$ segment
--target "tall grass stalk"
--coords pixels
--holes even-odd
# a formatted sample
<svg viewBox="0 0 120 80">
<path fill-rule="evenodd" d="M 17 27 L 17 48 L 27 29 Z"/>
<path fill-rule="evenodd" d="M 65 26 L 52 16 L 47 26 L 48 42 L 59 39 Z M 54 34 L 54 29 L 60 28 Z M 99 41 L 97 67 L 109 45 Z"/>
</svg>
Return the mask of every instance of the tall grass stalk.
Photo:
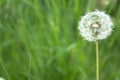
<svg viewBox="0 0 120 80">
<path fill-rule="evenodd" d="M 1 65 L 6 76 L 8 80 L 11 80 L 10 76 L 5 66 L 1 57 L 0 58 L 1 58 L 0 61 Z"/>
<path fill-rule="evenodd" d="M 29 53 L 29 60 L 28 71 L 28 80 L 31 80 L 31 53 Z"/>
</svg>

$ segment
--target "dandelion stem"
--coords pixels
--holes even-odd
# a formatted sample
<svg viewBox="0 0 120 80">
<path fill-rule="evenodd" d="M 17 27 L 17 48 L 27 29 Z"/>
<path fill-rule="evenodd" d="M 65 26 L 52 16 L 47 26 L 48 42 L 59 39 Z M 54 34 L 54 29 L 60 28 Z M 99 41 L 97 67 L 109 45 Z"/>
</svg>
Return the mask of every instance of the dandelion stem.
<svg viewBox="0 0 120 80">
<path fill-rule="evenodd" d="M 99 60 L 98 47 L 98 41 L 95 41 L 96 47 L 96 80 L 99 80 Z"/>
</svg>

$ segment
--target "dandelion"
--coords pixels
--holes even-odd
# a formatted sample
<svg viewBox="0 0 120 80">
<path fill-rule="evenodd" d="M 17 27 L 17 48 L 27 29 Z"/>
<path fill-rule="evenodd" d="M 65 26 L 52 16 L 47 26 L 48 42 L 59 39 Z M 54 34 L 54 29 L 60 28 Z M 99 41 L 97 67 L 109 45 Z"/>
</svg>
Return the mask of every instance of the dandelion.
<svg viewBox="0 0 120 80">
<path fill-rule="evenodd" d="M 81 21 L 79 23 L 79 27 L 78 28 L 80 31 L 81 36 L 85 38 L 86 40 L 90 41 L 94 41 L 104 39 L 108 37 L 111 33 L 112 32 L 113 24 L 109 16 L 103 12 L 101 12 L 97 10 L 93 12 L 91 12 L 82 17 Z"/>
<path fill-rule="evenodd" d="M 78 28 L 80 31 L 81 36 L 85 38 L 83 39 L 90 41 L 94 41 L 96 45 L 96 80 L 99 80 L 99 61 L 98 46 L 98 40 L 101 40 L 107 38 L 111 33 L 113 28 L 113 24 L 109 16 L 103 12 L 97 10 L 93 12 L 90 12 L 84 16 L 82 18 L 79 22 L 79 24 Z"/>
</svg>

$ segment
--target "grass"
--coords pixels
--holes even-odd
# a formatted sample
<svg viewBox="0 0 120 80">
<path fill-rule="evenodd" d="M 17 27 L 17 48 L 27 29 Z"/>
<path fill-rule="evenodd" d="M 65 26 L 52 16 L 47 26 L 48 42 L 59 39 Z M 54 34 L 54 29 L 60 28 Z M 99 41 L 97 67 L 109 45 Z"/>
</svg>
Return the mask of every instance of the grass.
<svg viewBox="0 0 120 80">
<path fill-rule="evenodd" d="M 71 1 L 65 0 L 0 0 L 0 76 L 8 80 L 95 80 L 95 44 L 85 41 L 82 37 L 81 38 L 77 29 L 78 22 L 84 14 L 97 8 L 100 10 L 106 11 L 111 16 L 115 26 L 114 30 L 112 34 L 109 38 L 105 40 L 99 41 L 99 45 L 100 67 L 100 80 L 120 80 L 120 68 L 119 70 L 120 64 L 119 65 L 120 58 L 119 53 L 120 41 L 119 37 L 120 30 L 119 25 L 120 27 L 120 13 L 119 6 L 117 0 L 111 1 L 113 0 L 108 0 L 108 6 L 105 2 L 101 3 L 96 0 L 69 0 Z"/>
</svg>

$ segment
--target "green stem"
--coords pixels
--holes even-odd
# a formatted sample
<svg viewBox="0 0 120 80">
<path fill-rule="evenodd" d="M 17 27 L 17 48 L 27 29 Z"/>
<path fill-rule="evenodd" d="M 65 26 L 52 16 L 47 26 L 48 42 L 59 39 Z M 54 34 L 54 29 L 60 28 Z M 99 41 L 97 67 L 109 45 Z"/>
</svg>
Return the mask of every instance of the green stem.
<svg viewBox="0 0 120 80">
<path fill-rule="evenodd" d="M 29 60 L 28 69 L 28 73 L 29 77 L 28 75 L 28 80 L 31 80 L 31 53 L 29 53 Z"/>
<path fill-rule="evenodd" d="M 95 41 L 96 47 L 96 80 L 99 80 L 99 60 L 98 47 L 98 41 Z"/>
</svg>

